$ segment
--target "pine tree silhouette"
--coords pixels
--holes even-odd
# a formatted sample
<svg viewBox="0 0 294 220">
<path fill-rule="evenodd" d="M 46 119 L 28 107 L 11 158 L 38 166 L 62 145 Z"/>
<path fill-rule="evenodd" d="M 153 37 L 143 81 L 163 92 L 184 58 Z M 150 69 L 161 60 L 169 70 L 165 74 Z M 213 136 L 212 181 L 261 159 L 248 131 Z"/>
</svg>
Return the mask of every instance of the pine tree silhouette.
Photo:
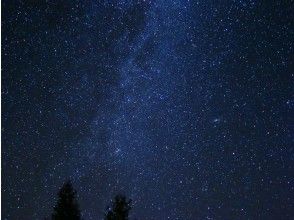
<svg viewBox="0 0 294 220">
<path fill-rule="evenodd" d="M 129 218 L 128 216 L 131 209 L 131 200 L 129 200 L 127 201 L 126 197 L 122 195 L 117 195 L 112 203 L 112 207 L 108 207 L 107 212 L 105 216 L 105 220 L 128 220 Z"/>
<path fill-rule="evenodd" d="M 67 181 L 62 187 L 59 192 L 58 195 L 58 200 L 53 212 L 52 216 L 52 220 L 80 220 L 81 216 L 79 208 L 76 197 L 76 191 L 74 190 L 72 185 L 70 181 Z"/>
</svg>

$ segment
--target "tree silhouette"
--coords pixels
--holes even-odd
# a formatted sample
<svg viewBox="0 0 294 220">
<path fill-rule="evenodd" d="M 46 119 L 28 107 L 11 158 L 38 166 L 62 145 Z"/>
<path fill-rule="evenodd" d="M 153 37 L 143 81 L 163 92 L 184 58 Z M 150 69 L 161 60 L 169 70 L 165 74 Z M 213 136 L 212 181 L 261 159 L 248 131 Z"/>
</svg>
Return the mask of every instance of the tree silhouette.
<svg viewBox="0 0 294 220">
<path fill-rule="evenodd" d="M 79 208 L 76 197 L 77 194 L 75 190 L 74 190 L 70 181 L 67 181 L 62 187 L 59 192 L 58 195 L 58 200 L 53 212 L 52 216 L 52 220 L 80 220 L 81 216 Z"/>
<path fill-rule="evenodd" d="M 121 195 L 117 195 L 112 203 L 112 207 L 108 207 L 107 212 L 105 216 L 105 220 L 128 220 L 129 211 L 131 210 L 131 200 L 127 200 L 125 196 Z"/>
</svg>

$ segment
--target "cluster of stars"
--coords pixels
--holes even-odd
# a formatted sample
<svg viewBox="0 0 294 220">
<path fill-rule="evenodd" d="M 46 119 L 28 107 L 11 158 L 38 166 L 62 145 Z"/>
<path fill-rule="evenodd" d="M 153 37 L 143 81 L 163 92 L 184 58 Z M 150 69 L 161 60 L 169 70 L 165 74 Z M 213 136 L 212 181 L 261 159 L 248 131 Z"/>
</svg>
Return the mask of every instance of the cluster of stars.
<svg viewBox="0 0 294 220">
<path fill-rule="evenodd" d="M 77 191 L 84 219 L 101 219 L 106 206 L 115 194 L 123 192 L 135 202 L 131 218 L 148 219 L 289 219 L 294 215 L 293 152 L 293 129 L 292 123 L 293 101 L 293 24 L 291 3 L 277 1 L 271 4 L 252 0 L 224 2 L 208 2 L 183 0 L 125 1 L 121 0 L 99 1 L 60 1 L 33 2 L 4 0 L 3 4 L 2 81 L 3 116 L 2 121 L 3 199 L 2 219 L 42 219 L 50 215 L 58 189 L 66 179 L 71 178 Z"/>
</svg>

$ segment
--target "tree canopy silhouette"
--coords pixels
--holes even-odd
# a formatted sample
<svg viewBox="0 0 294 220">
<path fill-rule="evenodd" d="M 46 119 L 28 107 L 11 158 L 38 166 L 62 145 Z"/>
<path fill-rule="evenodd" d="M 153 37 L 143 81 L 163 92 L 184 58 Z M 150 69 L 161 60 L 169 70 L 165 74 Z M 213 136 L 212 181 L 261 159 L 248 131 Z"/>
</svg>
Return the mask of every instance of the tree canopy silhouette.
<svg viewBox="0 0 294 220">
<path fill-rule="evenodd" d="M 70 181 L 67 181 L 62 187 L 59 192 L 58 195 L 58 200 L 53 212 L 52 216 L 52 220 L 80 220 L 81 216 L 77 200 L 76 198 L 77 194 L 72 185 Z"/>
<path fill-rule="evenodd" d="M 131 209 L 131 202 L 133 201 L 127 199 L 124 195 L 117 195 L 112 203 L 111 207 L 108 207 L 105 217 L 105 220 L 128 220 L 129 218 L 129 212 Z"/>
</svg>

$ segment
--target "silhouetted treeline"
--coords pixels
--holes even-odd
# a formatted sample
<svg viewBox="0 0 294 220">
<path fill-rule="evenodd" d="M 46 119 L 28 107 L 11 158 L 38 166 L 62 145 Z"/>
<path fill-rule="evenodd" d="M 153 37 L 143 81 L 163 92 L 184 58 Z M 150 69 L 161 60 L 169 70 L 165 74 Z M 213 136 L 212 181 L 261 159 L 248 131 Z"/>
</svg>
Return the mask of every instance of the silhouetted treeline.
<svg viewBox="0 0 294 220">
<path fill-rule="evenodd" d="M 117 195 L 112 203 L 112 206 L 108 208 L 107 212 L 105 216 L 105 220 L 128 220 L 129 211 L 131 210 L 131 200 L 127 200 L 125 196 L 121 195 Z"/>
<path fill-rule="evenodd" d="M 54 208 L 52 216 L 52 220 L 81 220 L 81 214 L 78 203 L 77 198 L 77 193 L 74 189 L 70 181 L 66 181 L 60 190 L 58 194 L 58 198 L 57 203 Z M 128 199 L 123 195 L 117 195 L 111 203 L 111 205 L 107 207 L 104 219 L 107 220 L 129 220 L 129 213 L 131 209 L 131 205 L 132 201 Z"/>
<path fill-rule="evenodd" d="M 76 191 L 74 190 L 70 181 L 68 181 L 63 185 L 58 194 L 58 200 L 53 212 L 52 216 L 52 220 L 80 220 L 81 218 L 81 214 L 79 208 L 79 207 L 76 196 Z"/>
</svg>

